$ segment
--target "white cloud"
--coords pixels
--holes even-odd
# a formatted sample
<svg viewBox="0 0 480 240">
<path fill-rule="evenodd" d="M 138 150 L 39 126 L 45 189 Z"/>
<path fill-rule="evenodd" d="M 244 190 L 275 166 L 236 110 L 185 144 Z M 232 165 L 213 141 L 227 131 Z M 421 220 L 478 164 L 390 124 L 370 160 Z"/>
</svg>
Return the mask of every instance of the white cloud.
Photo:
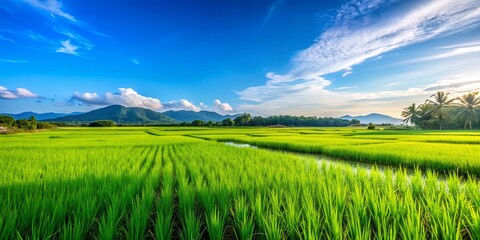
<svg viewBox="0 0 480 240">
<path fill-rule="evenodd" d="M 276 96 L 258 103 L 252 104 L 242 104 L 238 106 L 241 110 L 256 114 L 267 115 L 279 114 L 288 109 L 289 114 L 304 115 L 340 116 L 347 114 L 354 114 L 358 115 L 367 114 L 373 112 L 380 112 L 398 117 L 402 108 L 413 102 L 417 103 L 421 103 L 427 99 L 431 94 L 437 91 L 444 91 L 451 92 L 453 97 L 472 91 L 480 91 L 480 82 L 477 74 L 471 75 L 453 76 L 433 83 L 417 87 L 389 91 L 367 92 L 352 92 L 347 89 L 343 89 L 343 91 L 333 91 L 327 90 L 323 87 L 318 87 L 318 84 L 325 84 L 319 79 L 303 83 L 302 90 L 295 92 L 290 92 L 287 97 L 280 97 Z"/>
<path fill-rule="evenodd" d="M 73 22 L 77 22 L 76 18 L 70 14 L 65 12 L 62 8 L 63 8 L 63 3 L 59 1 L 55 0 L 47 0 L 43 1 L 39 0 L 22 0 L 26 3 L 35 8 L 39 10 L 45 11 L 51 15 L 53 17 L 58 16 L 66 19 Z"/>
<path fill-rule="evenodd" d="M 200 101 L 199 106 L 202 110 L 204 110 L 208 109 L 208 105 L 207 105 L 202 102 L 201 103 Z"/>
<path fill-rule="evenodd" d="M 201 110 L 201 109 L 189 101 L 184 99 L 179 99 L 181 100 L 167 102 L 163 104 L 163 109 L 170 110 L 189 110 L 197 112 Z"/>
<path fill-rule="evenodd" d="M 11 99 L 30 98 L 35 98 L 39 97 L 37 94 L 33 93 L 29 90 L 24 88 L 16 88 L 16 90 L 9 90 L 6 88 L 2 86 L 0 86 L 0 99 Z"/>
<path fill-rule="evenodd" d="M 335 89 L 337 90 L 344 90 L 356 88 L 358 86 L 346 86 L 344 87 L 339 87 Z"/>
<path fill-rule="evenodd" d="M 470 54 L 480 52 L 480 45 L 476 45 L 474 46 L 468 46 L 455 48 L 443 53 L 433 55 L 425 57 L 410 60 L 402 62 L 400 63 L 413 63 L 424 62 L 428 61 L 444 59 L 454 57 L 461 56 L 466 54 Z"/>
<path fill-rule="evenodd" d="M 143 96 L 139 94 L 131 88 L 118 88 L 119 93 L 114 93 L 108 92 L 103 95 L 99 95 L 96 93 L 91 93 L 87 92 L 85 93 L 79 93 L 77 92 L 73 94 L 72 99 L 79 101 L 86 104 L 95 105 L 113 105 L 117 104 L 130 107 L 139 107 L 153 109 L 159 109 L 163 108 L 163 106 L 159 99 L 148 97 Z"/>
<path fill-rule="evenodd" d="M 140 63 L 140 61 L 138 59 L 134 58 L 130 60 L 132 61 L 131 62 L 134 64 L 139 65 Z"/>
<path fill-rule="evenodd" d="M 388 18 L 383 16 L 374 23 L 370 21 L 363 25 L 341 18 L 334 27 L 322 33 L 313 45 L 297 54 L 294 58 L 295 68 L 288 74 L 287 82 L 300 78 L 307 74 L 323 75 L 341 70 L 360 63 L 367 59 L 378 56 L 388 51 L 433 38 L 441 34 L 445 34 L 465 28 L 479 22 L 480 10 L 480 2 L 475 0 L 457 1 L 453 0 L 423 2 L 399 13 L 393 12 L 387 12 Z M 372 5 L 371 9 L 376 9 L 380 3 L 386 4 L 382 1 L 363 0 L 354 2 L 362 6 L 368 6 Z M 369 15 L 369 7 L 364 9 L 352 10 L 353 17 L 364 14 L 364 18 L 376 18 Z M 341 16 L 349 16 L 346 12 Z"/>
<path fill-rule="evenodd" d="M 76 52 L 78 48 L 78 46 L 72 45 L 70 41 L 70 39 L 63 41 L 61 41 L 61 45 L 63 45 L 57 49 L 56 52 L 69 54 L 78 56 L 78 53 Z"/>
<path fill-rule="evenodd" d="M 52 26 L 52 30 L 69 38 L 68 41 L 73 41 L 79 46 L 83 49 L 87 50 L 91 50 L 94 46 L 94 44 L 89 40 L 76 32 L 63 27 L 64 26 Z"/>
<path fill-rule="evenodd" d="M 311 46 L 295 54 L 292 60 L 292 68 L 286 74 L 268 73 L 266 85 L 250 87 L 238 92 L 240 99 L 254 102 L 246 104 L 239 105 L 239 110 L 262 114 L 281 114 L 287 112 L 294 114 L 329 114 L 333 116 L 348 109 L 350 114 L 363 111 L 367 108 L 377 111 L 391 113 L 399 111 L 406 100 L 419 99 L 431 93 L 422 88 L 411 88 L 404 91 L 352 92 L 328 90 L 331 82 L 321 76 L 340 71 L 351 72 L 352 66 L 359 64 L 368 59 L 381 57 L 386 52 L 441 36 L 447 36 L 470 28 L 480 23 L 480 0 L 467 0 L 461 1 L 451 0 L 415 2 L 411 4 L 401 4 L 392 6 L 392 1 L 376 0 L 352 0 L 341 7 L 337 14 L 335 23 L 321 34 Z M 396 98 L 404 98 L 401 102 L 397 102 Z M 396 104 L 385 104 L 393 100 Z"/>
<path fill-rule="evenodd" d="M 217 99 L 212 103 L 214 104 L 213 107 L 216 112 L 223 114 L 233 113 L 234 111 L 232 107 L 227 103 L 223 103 L 219 100 Z"/>
<path fill-rule="evenodd" d="M 0 40 L 8 41 L 9 42 L 15 43 L 15 41 L 9 38 L 5 37 L 1 35 L 0 36 Z"/>
<path fill-rule="evenodd" d="M 446 45 L 444 46 L 438 48 L 440 49 L 447 49 L 458 48 L 467 47 L 476 46 L 480 45 L 480 41 L 468 41 L 470 42 L 466 42 L 455 44 Z"/>
<path fill-rule="evenodd" d="M 77 101 L 85 104 L 92 105 L 121 105 L 129 107 L 139 107 L 146 108 L 159 111 L 176 110 L 185 110 L 200 111 L 201 109 L 189 101 L 184 99 L 166 102 L 162 102 L 156 98 L 143 96 L 138 93 L 132 88 L 119 88 L 118 93 L 114 93 L 108 92 L 102 95 L 95 93 L 88 93 L 90 92 L 83 93 L 75 92 L 71 98 L 72 101 Z"/>
<path fill-rule="evenodd" d="M 272 6 L 270 7 L 268 12 L 262 24 L 262 26 L 266 24 L 274 14 L 275 10 L 285 2 L 285 0 L 276 0 L 278 1 L 274 2 Z"/>
<path fill-rule="evenodd" d="M 347 71 L 343 73 L 342 76 L 342 77 L 346 77 L 347 75 L 352 74 L 352 71 Z"/>
<path fill-rule="evenodd" d="M 235 113 L 236 111 L 232 108 L 230 104 L 226 103 L 223 103 L 219 100 L 217 99 L 213 101 L 213 105 L 211 106 L 205 105 L 202 101 L 199 105 L 199 107 L 203 110 L 209 111 L 213 111 L 223 115 Z"/>
<path fill-rule="evenodd" d="M 27 61 L 25 60 L 21 60 L 5 59 L 0 59 L 0 62 L 13 63 L 27 63 Z"/>
<path fill-rule="evenodd" d="M 4 40 L 14 42 L 19 38 L 30 40 L 43 44 L 49 50 L 53 49 L 58 52 L 75 55 L 77 55 L 78 50 L 84 50 L 88 51 L 95 47 L 93 43 L 85 37 L 72 29 L 80 30 L 104 37 L 111 37 L 111 36 L 101 33 L 92 26 L 85 22 L 78 20 L 71 14 L 66 12 L 64 5 L 61 0 L 21 0 L 17 2 L 25 3 L 21 7 L 27 6 L 37 10 L 36 12 L 46 16 L 46 21 L 41 22 L 49 27 L 50 27 L 53 32 L 66 36 L 68 40 L 60 42 L 61 46 L 58 46 L 58 40 L 54 38 L 56 35 L 47 34 L 51 39 L 46 38 L 30 30 L 14 29 L 0 29 L 2 31 L 6 33 L 8 38 L 0 36 L 0 40 Z M 15 8 L 7 8 L 12 14 L 16 14 Z"/>
</svg>

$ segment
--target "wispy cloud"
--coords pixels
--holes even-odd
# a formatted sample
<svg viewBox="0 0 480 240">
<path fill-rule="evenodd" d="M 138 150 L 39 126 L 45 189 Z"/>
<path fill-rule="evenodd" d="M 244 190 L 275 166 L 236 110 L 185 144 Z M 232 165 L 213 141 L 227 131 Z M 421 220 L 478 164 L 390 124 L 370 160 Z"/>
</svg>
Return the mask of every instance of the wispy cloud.
<svg viewBox="0 0 480 240">
<path fill-rule="evenodd" d="M 30 30 L 18 28 L 16 29 L 1 29 L 0 31 L 4 32 L 7 36 L 0 36 L 0 40 L 16 42 L 20 37 L 22 45 L 28 45 L 30 48 L 33 42 L 26 42 L 27 39 L 44 45 L 35 47 L 45 47 L 49 51 L 55 51 L 80 56 L 77 52 L 81 51 L 85 52 L 91 50 L 95 45 L 86 37 L 73 30 L 74 29 L 81 31 L 83 33 L 93 34 L 104 37 L 112 37 L 100 32 L 93 26 L 76 18 L 70 11 L 67 11 L 62 1 L 58 0 L 20 0 L 18 2 L 23 4 L 16 4 L 15 7 L 27 7 L 35 10 L 34 12 L 45 16 L 46 21 L 42 21 L 46 25 L 54 32 L 68 38 L 68 41 L 63 41 L 59 43 L 63 46 L 58 46 L 59 39 L 50 34 L 44 32 L 36 33 Z M 48 35 L 51 39 L 45 37 L 41 34 Z M 9 8 L 9 11 L 15 11 Z"/>
<path fill-rule="evenodd" d="M 10 35 L 8 36 L 16 39 L 20 39 L 24 41 L 32 41 L 41 44 L 45 45 L 50 46 L 54 45 L 54 41 L 48 38 L 41 34 L 36 32 L 29 29 L 19 28 L 15 29 L 0 29 L 0 32 Z M 13 41 L 16 42 L 18 41 Z"/>
<path fill-rule="evenodd" d="M 410 60 L 401 62 L 402 64 L 415 63 L 437 60 L 449 58 L 456 57 L 464 55 L 469 54 L 480 52 L 480 45 L 473 45 L 475 46 L 470 46 L 453 48 L 453 49 L 449 48 L 449 51 L 425 57 Z"/>
<path fill-rule="evenodd" d="M 73 22 L 77 22 L 77 21 L 74 16 L 70 15 L 72 14 L 66 13 L 63 9 L 63 3 L 59 1 L 55 0 L 48 0 L 44 1 L 38 0 L 24 0 L 22 1 L 37 9 L 48 13 L 53 17 L 58 16 Z"/>
<path fill-rule="evenodd" d="M 265 115 L 280 114 L 288 110 L 289 114 L 317 115 L 338 116 L 346 114 L 355 114 L 359 115 L 374 112 L 380 112 L 398 117 L 401 109 L 412 102 L 421 103 L 431 95 L 434 91 L 447 91 L 452 93 L 452 97 L 458 96 L 467 92 L 480 90 L 480 80 L 476 74 L 471 75 L 453 76 L 433 83 L 419 86 L 395 90 L 381 91 L 360 92 L 348 91 L 352 89 L 335 89 L 339 91 L 331 91 L 318 86 L 322 84 L 330 84 L 330 82 L 321 78 L 303 83 L 301 88 L 296 91 L 291 91 L 288 86 L 276 87 L 280 88 L 275 91 L 271 99 L 252 104 L 245 103 L 238 106 L 240 110 Z M 288 91 L 288 97 L 286 97 Z"/>
<path fill-rule="evenodd" d="M 269 9 L 269 10 L 262 24 L 262 26 L 266 24 L 274 14 L 276 9 L 280 6 L 286 1 L 284 0 L 276 0 Z"/>
<path fill-rule="evenodd" d="M 9 41 L 7 42 L 15 43 L 15 41 L 9 38 L 5 37 L 1 35 L 0 36 L 0 40 Z"/>
<path fill-rule="evenodd" d="M 61 41 L 61 47 L 59 47 L 56 51 L 56 52 L 68 54 L 74 55 L 78 56 L 78 53 L 76 52 L 78 48 L 78 46 L 72 45 L 70 41 L 70 39 L 63 41 Z"/>
<path fill-rule="evenodd" d="M 346 108 L 360 110 L 366 108 L 347 99 L 379 101 L 368 105 L 372 108 L 383 109 L 390 112 L 396 106 L 387 106 L 391 109 L 381 106 L 382 100 L 384 105 L 387 97 L 397 96 L 401 97 L 406 95 L 402 92 L 395 92 L 353 93 L 349 95 L 326 89 L 332 82 L 322 77 L 327 74 L 349 69 L 353 66 L 361 63 L 368 59 L 378 57 L 387 52 L 441 36 L 446 36 L 468 29 L 480 22 L 480 2 L 476 0 L 468 0 L 460 1 L 452 0 L 415 2 L 411 4 L 396 3 L 396 1 L 376 0 L 352 0 L 343 5 L 337 12 L 335 23 L 321 34 L 311 46 L 295 54 L 292 59 L 292 67 L 286 74 L 268 73 L 266 85 L 250 87 L 238 92 L 240 99 L 252 101 L 256 103 L 239 105 L 240 109 L 277 114 L 287 111 L 297 111 L 301 114 L 306 112 L 317 113 L 321 109 L 323 113 L 335 112 Z M 417 89 L 409 89 L 406 94 L 414 97 Z M 383 96 L 384 98 L 374 98 L 370 96 Z"/>
<path fill-rule="evenodd" d="M 61 26 L 52 26 L 52 30 L 67 37 L 71 40 L 76 41 L 74 42 L 83 48 L 83 49 L 87 50 L 91 50 L 94 46 L 92 42 L 78 33 L 74 31 L 68 29 Z"/>
<path fill-rule="evenodd" d="M 26 63 L 29 62 L 25 60 L 21 60 L 7 59 L 0 59 L 0 62 L 13 63 Z"/>
<path fill-rule="evenodd" d="M 346 90 L 350 89 L 357 88 L 357 86 L 345 86 L 343 87 L 339 87 L 335 89 L 337 90 Z"/>
<path fill-rule="evenodd" d="M 354 72 L 350 71 L 347 71 L 343 73 L 342 76 L 342 77 L 346 77 L 346 76 L 351 74 Z"/>
<path fill-rule="evenodd" d="M 132 58 L 131 61 L 133 64 L 139 65 L 140 63 L 140 61 L 136 58 Z"/>
<path fill-rule="evenodd" d="M 447 49 L 458 48 L 467 47 L 476 46 L 480 45 L 480 41 L 468 41 L 470 42 L 466 42 L 460 43 L 447 45 L 439 47 L 439 49 Z"/>
<path fill-rule="evenodd" d="M 17 88 L 14 90 L 10 90 L 2 86 L 0 86 L 0 99 L 6 99 L 13 100 L 11 99 L 30 98 L 35 98 L 39 97 L 37 94 L 33 93 L 29 90 L 24 88 Z"/>
</svg>

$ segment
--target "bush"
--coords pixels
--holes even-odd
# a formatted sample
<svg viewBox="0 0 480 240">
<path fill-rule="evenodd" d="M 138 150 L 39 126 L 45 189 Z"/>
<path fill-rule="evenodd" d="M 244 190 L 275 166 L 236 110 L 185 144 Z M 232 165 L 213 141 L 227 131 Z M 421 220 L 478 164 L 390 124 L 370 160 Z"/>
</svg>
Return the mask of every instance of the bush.
<svg viewBox="0 0 480 240">
<path fill-rule="evenodd" d="M 0 115 L 0 126 L 4 126 L 9 127 L 13 126 L 14 122 L 15 124 L 15 119 L 13 117 L 6 115 Z"/>
<path fill-rule="evenodd" d="M 373 123 L 369 123 L 367 129 L 368 130 L 375 130 L 375 125 Z"/>
<path fill-rule="evenodd" d="M 37 129 L 52 129 L 56 127 L 57 126 L 53 124 L 48 122 L 38 122 L 37 125 Z"/>
<path fill-rule="evenodd" d="M 20 120 L 16 120 L 14 126 L 19 129 L 23 129 L 24 130 L 29 129 L 30 125 L 29 121 L 25 119 L 18 119 Z"/>
<path fill-rule="evenodd" d="M 87 126 L 92 127 L 110 127 L 115 126 L 115 122 L 110 120 L 101 120 L 93 122 L 92 122 Z"/>
</svg>

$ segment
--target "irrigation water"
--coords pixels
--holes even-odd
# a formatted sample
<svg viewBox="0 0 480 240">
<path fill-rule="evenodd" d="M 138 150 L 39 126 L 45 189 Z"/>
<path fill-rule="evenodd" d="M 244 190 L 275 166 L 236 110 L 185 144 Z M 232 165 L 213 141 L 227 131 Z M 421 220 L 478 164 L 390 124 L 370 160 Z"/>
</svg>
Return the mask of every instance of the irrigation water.
<svg viewBox="0 0 480 240">
<path fill-rule="evenodd" d="M 273 149 L 269 148 L 260 147 L 253 145 L 244 143 L 240 143 L 229 141 L 223 143 L 226 145 L 241 148 L 247 148 L 260 149 L 273 152 L 280 152 L 286 154 L 304 158 L 312 158 L 317 161 L 319 165 L 324 164 L 328 166 L 335 166 L 339 165 L 352 167 L 353 170 L 362 169 L 366 170 L 368 174 L 374 169 L 378 170 L 380 173 L 384 174 L 386 170 L 391 170 L 395 173 L 397 170 L 404 169 L 407 173 L 407 175 L 410 179 L 415 173 L 415 169 L 411 168 L 402 168 L 397 166 L 374 163 L 371 163 L 355 161 L 351 161 L 343 159 L 337 158 L 333 158 L 325 155 L 317 154 L 311 154 L 295 152 L 290 151 Z M 441 172 L 435 171 L 438 175 L 438 179 L 444 181 L 448 178 L 448 174 Z M 425 179 L 427 174 L 425 170 L 422 170 L 422 178 Z"/>
</svg>

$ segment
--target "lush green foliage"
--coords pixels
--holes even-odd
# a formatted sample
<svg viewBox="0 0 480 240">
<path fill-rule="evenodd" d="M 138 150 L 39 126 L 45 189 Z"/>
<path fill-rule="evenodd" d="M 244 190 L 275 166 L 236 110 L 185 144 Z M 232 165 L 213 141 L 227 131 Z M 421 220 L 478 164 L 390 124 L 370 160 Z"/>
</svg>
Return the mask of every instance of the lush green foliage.
<svg viewBox="0 0 480 240">
<path fill-rule="evenodd" d="M 292 126 L 330 127 L 348 126 L 352 124 L 359 124 L 358 120 L 353 120 L 353 121 L 336 118 L 307 117 L 303 116 L 298 116 L 278 115 L 266 117 L 256 116 L 252 118 L 250 114 L 244 114 L 239 116 L 234 119 L 235 126 L 271 126 L 275 125 Z"/>
<path fill-rule="evenodd" d="M 98 120 L 100 121 L 95 121 L 88 124 L 89 127 L 111 127 L 115 126 L 115 122 L 114 122 L 110 120 Z"/>
<path fill-rule="evenodd" d="M 472 178 L 464 181 L 454 174 L 441 181 L 434 172 L 428 172 L 424 178 L 418 169 L 412 176 L 404 170 L 382 172 L 340 165 L 320 165 L 312 159 L 279 152 L 227 146 L 221 143 L 199 139 L 204 138 L 225 140 L 229 139 L 282 146 L 298 147 L 313 152 L 317 149 L 334 154 L 336 149 L 346 149 L 364 156 L 379 156 L 397 147 L 396 155 L 416 145 L 425 144 L 417 150 L 431 149 L 424 155 L 442 155 L 441 151 L 452 145 L 459 147 L 464 146 L 464 155 L 435 159 L 440 163 L 450 157 L 451 161 L 462 161 L 480 142 L 478 133 L 452 132 L 371 131 L 354 129 L 284 128 L 203 128 L 199 127 L 141 128 L 69 128 L 33 134 L 6 135 L 0 137 L 0 160 L 3 168 L 0 174 L 0 239 L 170 239 L 286 239 L 478 239 L 480 235 L 480 183 Z M 405 161 L 414 161 L 413 154 L 404 157 Z"/>
<path fill-rule="evenodd" d="M 13 126 L 14 122 L 15 124 L 15 119 L 13 117 L 6 115 L 0 115 L 0 126 L 4 126 L 9 127 Z"/>
<path fill-rule="evenodd" d="M 441 92 L 437 92 L 430 97 L 433 99 L 428 99 L 425 103 L 418 106 L 414 103 L 403 110 L 402 115 L 404 118 L 404 122 L 414 124 L 423 129 L 433 129 L 437 128 L 441 129 L 445 128 L 449 129 L 470 128 L 480 126 L 479 118 L 480 104 L 479 92 L 468 93 L 458 98 L 449 98 L 449 93 Z"/>
</svg>

